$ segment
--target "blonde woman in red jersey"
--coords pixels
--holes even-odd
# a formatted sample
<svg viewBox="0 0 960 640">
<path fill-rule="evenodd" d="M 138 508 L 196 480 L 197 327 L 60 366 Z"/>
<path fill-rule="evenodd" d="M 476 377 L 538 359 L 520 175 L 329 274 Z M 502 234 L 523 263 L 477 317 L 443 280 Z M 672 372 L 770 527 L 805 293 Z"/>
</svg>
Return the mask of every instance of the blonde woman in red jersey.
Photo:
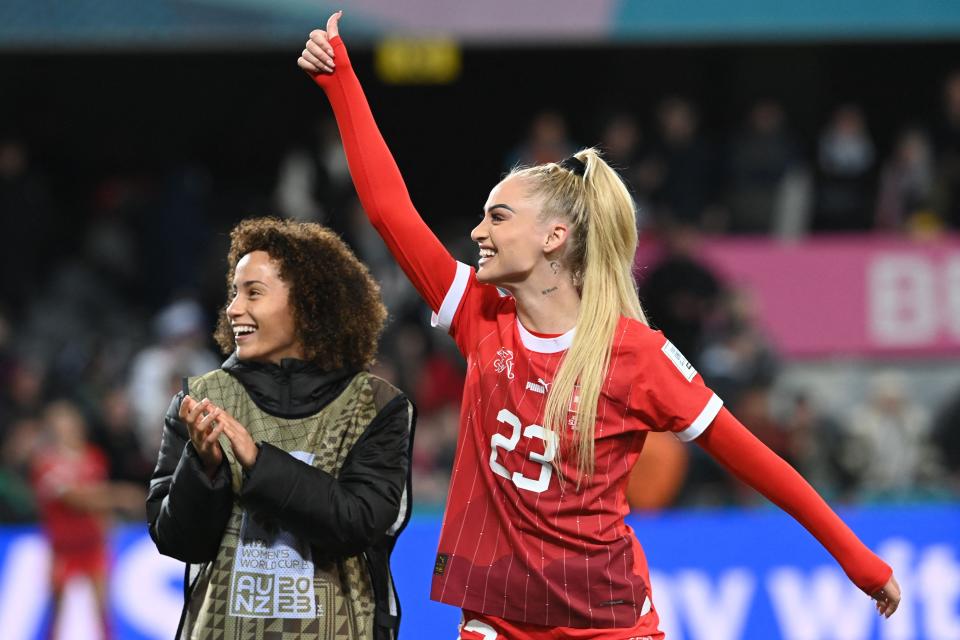
<svg viewBox="0 0 960 640">
<path fill-rule="evenodd" d="M 879 613 L 888 617 L 896 610 L 901 594 L 889 566 L 867 549 L 815 492 L 789 465 L 758 441 L 727 410 L 673 345 L 645 322 L 631 274 L 637 237 L 633 204 L 619 176 L 590 148 L 564 161 L 514 171 L 491 190 L 481 223 L 470 234 L 481 252 L 476 270 L 454 260 L 423 222 L 411 202 L 398 169 L 376 125 L 338 34 L 339 12 L 329 19 L 326 30 L 313 30 L 298 63 L 326 93 L 338 121 L 353 179 L 368 216 L 411 281 L 434 311 L 434 324 L 449 331 L 468 363 L 457 451 L 435 567 L 431 598 L 462 608 L 461 639 L 524 638 L 596 638 L 607 640 L 661 638 L 644 553 L 623 517 L 629 512 L 624 493 L 628 476 L 649 431 L 673 431 L 682 441 L 695 441 L 728 469 L 795 517 L 830 551 L 856 585 L 875 599 Z"/>
</svg>

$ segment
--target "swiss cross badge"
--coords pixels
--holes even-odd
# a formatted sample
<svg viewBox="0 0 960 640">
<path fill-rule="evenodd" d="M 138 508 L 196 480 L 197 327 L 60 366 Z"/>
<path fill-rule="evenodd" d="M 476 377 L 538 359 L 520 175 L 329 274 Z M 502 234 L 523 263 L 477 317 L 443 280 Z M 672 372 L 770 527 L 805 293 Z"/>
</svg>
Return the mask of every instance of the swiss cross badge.
<svg viewBox="0 0 960 640">
<path fill-rule="evenodd" d="M 514 375 L 513 368 L 514 364 L 513 360 L 514 356 L 511 350 L 502 348 L 497 351 L 498 358 L 494 361 L 494 370 L 498 373 L 502 373 L 506 371 L 508 380 L 514 379 Z"/>
</svg>

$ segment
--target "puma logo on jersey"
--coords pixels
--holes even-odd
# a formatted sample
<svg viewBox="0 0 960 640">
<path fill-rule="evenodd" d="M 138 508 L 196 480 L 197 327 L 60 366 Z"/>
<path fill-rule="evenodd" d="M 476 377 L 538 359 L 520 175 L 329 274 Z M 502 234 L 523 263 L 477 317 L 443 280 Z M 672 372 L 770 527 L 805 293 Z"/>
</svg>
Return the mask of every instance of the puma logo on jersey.
<svg viewBox="0 0 960 640">
<path fill-rule="evenodd" d="M 494 361 L 494 370 L 498 373 L 502 373 L 506 371 L 508 380 L 513 380 L 515 376 L 513 372 L 513 368 L 514 364 L 513 360 L 514 356 L 511 350 L 502 348 L 497 351 L 498 358 Z"/>
<path fill-rule="evenodd" d="M 548 393 L 549 389 L 551 383 L 549 383 L 538 377 L 537 382 L 527 381 L 526 385 L 526 389 L 542 394 L 546 395 Z"/>
</svg>

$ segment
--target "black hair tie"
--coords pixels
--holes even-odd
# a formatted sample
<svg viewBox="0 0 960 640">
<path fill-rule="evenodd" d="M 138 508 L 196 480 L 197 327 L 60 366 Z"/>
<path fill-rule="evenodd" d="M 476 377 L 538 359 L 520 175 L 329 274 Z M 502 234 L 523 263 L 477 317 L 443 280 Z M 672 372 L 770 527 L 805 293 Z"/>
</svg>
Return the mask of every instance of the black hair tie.
<svg viewBox="0 0 960 640">
<path fill-rule="evenodd" d="M 581 177 L 585 176 L 586 164 L 581 160 L 575 156 L 571 156 L 558 163 L 561 167 L 568 170 Z"/>
</svg>

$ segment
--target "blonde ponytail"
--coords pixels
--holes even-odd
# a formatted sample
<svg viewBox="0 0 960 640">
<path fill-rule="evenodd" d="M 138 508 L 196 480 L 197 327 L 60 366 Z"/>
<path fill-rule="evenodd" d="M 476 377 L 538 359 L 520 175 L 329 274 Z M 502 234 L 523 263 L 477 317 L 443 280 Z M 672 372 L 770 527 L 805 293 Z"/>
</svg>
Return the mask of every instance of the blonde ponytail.
<svg viewBox="0 0 960 640">
<path fill-rule="evenodd" d="M 578 435 L 570 440 L 580 478 L 593 474 L 594 465 L 594 434 L 599 397 L 607 376 L 614 333 L 622 315 L 647 324 L 639 300 L 633 275 L 634 257 L 637 243 L 636 216 L 633 201 L 621 178 L 600 156 L 595 148 L 578 151 L 574 157 L 586 166 L 582 176 L 568 169 L 568 165 L 549 164 L 514 171 L 512 175 L 521 175 L 529 180 L 534 193 L 543 197 L 543 216 L 567 218 L 572 224 L 568 248 L 563 259 L 581 293 L 581 300 L 574 339 L 563 360 L 550 388 L 546 404 L 544 426 L 557 435 L 557 441 L 564 444 L 569 411 Z"/>
</svg>

